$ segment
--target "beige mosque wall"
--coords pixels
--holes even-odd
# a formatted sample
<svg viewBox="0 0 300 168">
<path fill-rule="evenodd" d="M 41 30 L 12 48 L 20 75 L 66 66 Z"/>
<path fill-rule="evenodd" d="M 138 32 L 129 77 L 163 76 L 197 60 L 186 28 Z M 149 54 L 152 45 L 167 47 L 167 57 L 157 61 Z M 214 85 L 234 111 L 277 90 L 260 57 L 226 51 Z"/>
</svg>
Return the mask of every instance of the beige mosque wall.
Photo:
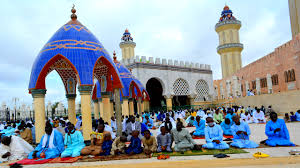
<svg viewBox="0 0 300 168">
<path fill-rule="evenodd" d="M 288 113 L 292 111 L 294 112 L 300 109 L 300 90 L 296 90 L 292 91 L 289 91 L 276 93 L 270 94 L 264 94 L 260 95 L 243 97 L 234 99 L 232 100 L 233 104 L 240 106 L 249 107 L 247 106 L 256 107 L 254 106 L 260 107 L 263 105 L 267 108 L 270 104 L 274 110 L 282 115 L 284 115 L 284 113 Z M 217 104 L 222 104 L 230 101 L 227 99 L 228 100 L 223 99 L 225 100 L 218 100 Z"/>
</svg>

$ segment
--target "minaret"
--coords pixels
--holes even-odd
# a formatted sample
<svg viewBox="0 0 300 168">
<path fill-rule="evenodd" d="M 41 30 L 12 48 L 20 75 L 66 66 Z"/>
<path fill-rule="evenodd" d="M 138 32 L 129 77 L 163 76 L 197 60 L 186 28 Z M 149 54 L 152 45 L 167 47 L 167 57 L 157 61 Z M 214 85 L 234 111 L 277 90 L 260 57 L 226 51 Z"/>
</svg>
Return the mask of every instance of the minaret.
<svg viewBox="0 0 300 168">
<path fill-rule="evenodd" d="M 219 46 L 217 47 L 217 51 L 220 55 L 221 59 L 222 73 L 222 77 L 224 78 L 229 77 L 239 70 L 242 66 L 241 56 L 241 52 L 243 49 L 243 44 L 240 43 L 239 36 L 239 30 L 241 26 L 241 22 L 236 19 L 232 14 L 232 12 L 226 4 L 221 14 L 221 17 L 219 21 L 215 26 L 215 29 L 219 36 Z"/>
<path fill-rule="evenodd" d="M 133 42 L 133 38 L 132 38 L 130 33 L 127 28 L 123 34 L 123 37 L 121 38 L 120 47 L 122 50 L 122 58 L 124 59 L 128 59 L 133 58 L 135 54 L 134 49 L 136 45 L 136 44 L 137 43 Z"/>
</svg>

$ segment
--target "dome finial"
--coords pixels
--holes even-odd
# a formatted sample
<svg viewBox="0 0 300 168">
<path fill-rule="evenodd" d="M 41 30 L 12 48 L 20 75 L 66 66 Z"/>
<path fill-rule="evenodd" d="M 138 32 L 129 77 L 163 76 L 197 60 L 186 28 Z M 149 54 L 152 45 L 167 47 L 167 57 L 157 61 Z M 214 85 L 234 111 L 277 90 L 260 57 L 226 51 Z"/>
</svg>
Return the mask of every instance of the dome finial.
<svg viewBox="0 0 300 168">
<path fill-rule="evenodd" d="M 77 20 L 77 16 L 76 13 L 75 15 L 76 11 L 74 3 L 73 6 L 71 10 L 72 13 L 71 18 L 73 20 Z"/>
<path fill-rule="evenodd" d="M 113 55 L 113 59 L 114 63 L 118 63 L 116 55 L 116 52 L 114 50 Z"/>
</svg>

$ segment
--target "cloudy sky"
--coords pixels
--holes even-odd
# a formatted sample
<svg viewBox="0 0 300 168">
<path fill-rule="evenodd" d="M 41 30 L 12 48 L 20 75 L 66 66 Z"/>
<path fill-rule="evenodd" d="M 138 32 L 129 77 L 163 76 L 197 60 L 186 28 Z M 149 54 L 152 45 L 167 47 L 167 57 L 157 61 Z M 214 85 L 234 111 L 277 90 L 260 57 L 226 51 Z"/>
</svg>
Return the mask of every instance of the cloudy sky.
<svg viewBox="0 0 300 168">
<path fill-rule="evenodd" d="M 1 20 L 0 33 L 0 101 L 12 105 L 12 97 L 18 97 L 21 103 L 32 104 L 32 99 L 28 92 L 29 79 L 32 65 L 39 51 L 54 33 L 63 25 L 70 20 L 70 12 L 73 2 L 76 6 L 78 20 L 88 28 L 102 43 L 107 50 L 111 53 L 115 50 L 118 56 L 121 57 L 121 51 L 119 47 L 120 38 L 126 27 L 129 29 L 137 45 L 135 52 L 139 55 L 204 63 L 212 65 L 214 79 L 221 79 L 220 58 L 216 51 L 218 40 L 214 27 L 218 20 L 225 3 L 230 7 L 236 18 L 242 22 L 240 33 L 241 43 L 245 44 L 242 54 L 243 65 L 247 65 L 271 52 L 278 46 L 290 40 L 291 38 L 290 23 L 287 0 L 253 0 L 249 1 L 241 0 L 50 0 L 1 0 L 0 11 Z M 61 101 L 66 102 L 63 84 L 57 73 L 53 72 L 47 76 L 46 82 L 47 90 L 46 101 Z"/>
</svg>

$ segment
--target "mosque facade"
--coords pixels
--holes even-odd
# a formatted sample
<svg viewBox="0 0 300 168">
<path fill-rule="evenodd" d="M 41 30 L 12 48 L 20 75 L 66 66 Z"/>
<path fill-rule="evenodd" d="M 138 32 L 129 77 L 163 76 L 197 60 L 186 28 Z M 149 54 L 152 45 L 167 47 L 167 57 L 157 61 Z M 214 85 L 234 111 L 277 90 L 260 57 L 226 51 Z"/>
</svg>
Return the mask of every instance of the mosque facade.
<svg viewBox="0 0 300 168">
<path fill-rule="evenodd" d="M 240 27 L 241 23 L 232 16 L 232 12 L 227 5 L 225 6 L 222 13 L 222 16 L 216 26 L 216 31 L 219 35 L 220 43 L 228 41 L 236 41 L 232 44 L 227 44 L 227 48 L 223 49 L 224 44 L 219 46 L 217 50 L 221 57 L 223 78 L 219 80 L 214 80 L 215 100 L 217 102 L 234 102 L 239 105 L 250 106 L 267 106 L 272 105 L 273 109 L 279 112 L 284 113 L 297 110 L 300 97 L 300 54 L 300 34 L 295 34 L 297 28 L 293 25 L 298 25 L 298 20 L 292 19 L 299 11 L 290 8 L 293 39 L 278 47 L 272 52 L 265 56 L 243 67 L 241 64 L 241 56 L 242 46 L 239 42 L 239 35 L 231 36 L 231 31 L 235 34 Z M 227 35 L 220 35 L 219 29 L 229 32 Z M 219 50 L 227 50 L 224 56 L 224 51 Z M 295 1 L 289 1 L 290 4 Z M 229 67 L 231 70 L 227 71 Z"/>
<path fill-rule="evenodd" d="M 135 55 L 135 50 L 136 44 L 131 36 L 131 33 L 126 29 L 121 39 L 120 46 L 122 53 L 122 58 L 120 62 L 125 65 L 142 84 L 146 89 L 150 97 L 150 102 L 145 102 L 145 109 L 146 111 L 154 109 L 158 107 L 165 107 L 169 110 L 175 107 L 187 105 L 190 106 L 196 106 L 210 104 L 213 99 L 213 82 L 211 66 L 209 65 L 186 61 L 182 61 L 162 58 L 157 58 Z"/>
</svg>

